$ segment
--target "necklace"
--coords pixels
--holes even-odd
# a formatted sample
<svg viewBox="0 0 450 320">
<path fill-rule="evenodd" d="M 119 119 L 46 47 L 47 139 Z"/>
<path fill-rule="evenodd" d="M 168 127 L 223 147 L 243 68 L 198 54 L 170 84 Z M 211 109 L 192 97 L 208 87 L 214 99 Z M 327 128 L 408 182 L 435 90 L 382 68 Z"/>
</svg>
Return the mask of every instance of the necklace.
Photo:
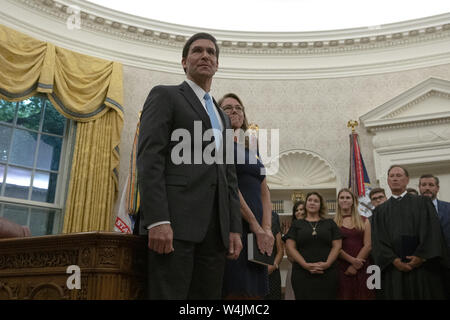
<svg viewBox="0 0 450 320">
<path fill-rule="evenodd" d="M 313 230 L 312 235 L 315 236 L 317 235 L 316 229 L 320 220 L 316 222 L 314 226 L 311 222 L 308 221 L 308 222 L 312 228 Z"/>
</svg>

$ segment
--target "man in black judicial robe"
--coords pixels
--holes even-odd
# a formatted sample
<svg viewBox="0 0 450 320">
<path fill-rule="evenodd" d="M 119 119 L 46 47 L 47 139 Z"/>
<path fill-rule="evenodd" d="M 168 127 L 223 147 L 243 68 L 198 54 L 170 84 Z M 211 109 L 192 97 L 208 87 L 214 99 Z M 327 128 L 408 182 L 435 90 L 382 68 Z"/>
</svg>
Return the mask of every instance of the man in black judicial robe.
<svg viewBox="0 0 450 320">
<path fill-rule="evenodd" d="M 435 209 L 430 199 L 426 197 L 407 194 L 406 187 L 409 182 L 409 176 L 407 170 L 402 167 L 394 165 L 388 170 L 388 184 L 392 192 L 392 198 L 374 209 L 371 223 L 372 229 L 372 256 L 376 265 L 381 268 L 381 291 L 377 296 L 382 299 L 445 299 L 443 284 L 444 266 L 448 264 L 448 255 L 445 242 Z"/>
</svg>

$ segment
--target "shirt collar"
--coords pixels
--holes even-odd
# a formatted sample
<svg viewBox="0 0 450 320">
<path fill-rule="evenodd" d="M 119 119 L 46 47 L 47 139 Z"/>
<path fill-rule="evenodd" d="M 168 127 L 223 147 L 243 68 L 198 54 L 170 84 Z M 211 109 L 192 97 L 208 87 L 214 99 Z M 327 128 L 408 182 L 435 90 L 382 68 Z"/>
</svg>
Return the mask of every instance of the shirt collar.
<svg viewBox="0 0 450 320">
<path fill-rule="evenodd" d="M 392 197 L 396 199 L 400 197 L 403 198 L 407 193 L 406 189 L 402 194 L 398 196 L 399 195 L 393 195 L 392 193 Z"/>
<path fill-rule="evenodd" d="M 198 85 L 193 81 L 189 79 L 186 79 L 186 81 L 192 89 L 200 101 L 203 105 L 205 104 L 204 100 L 204 96 L 206 92 L 205 90 L 204 90 Z"/>
<path fill-rule="evenodd" d="M 438 202 L 436 201 L 438 201 L 436 197 L 433 201 L 432 199 L 432 202 L 436 208 L 437 210 L 438 206 Z"/>
</svg>

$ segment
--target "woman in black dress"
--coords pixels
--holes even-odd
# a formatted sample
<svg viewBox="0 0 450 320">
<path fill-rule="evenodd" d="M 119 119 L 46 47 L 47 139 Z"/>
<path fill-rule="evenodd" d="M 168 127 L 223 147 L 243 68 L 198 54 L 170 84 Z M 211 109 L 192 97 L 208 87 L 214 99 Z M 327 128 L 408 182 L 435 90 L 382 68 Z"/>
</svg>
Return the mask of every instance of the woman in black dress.
<svg viewBox="0 0 450 320">
<path fill-rule="evenodd" d="M 292 220 L 285 226 L 283 240 L 285 243 L 287 239 L 286 236 L 292 224 L 292 222 L 303 217 L 305 213 L 305 205 L 304 201 L 300 200 L 295 202 L 292 210 Z M 293 290 L 291 281 L 292 277 L 292 264 L 295 263 L 290 257 L 288 257 L 289 265 L 286 277 L 285 291 L 284 300 L 295 300 L 295 295 Z"/>
<path fill-rule="evenodd" d="M 268 270 L 267 266 L 248 261 L 247 242 L 247 234 L 252 233 L 256 234 L 257 245 L 261 252 L 271 254 L 273 249 L 274 239 L 271 226 L 272 222 L 272 210 L 270 195 L 265 176 L 262 172 L 264 167 L 258 156 L 256 148 L 252 148 L 247 139 L 237 139 L 234 145 L 235 151 L 235 160 L 243 222 L 242 244 L 243 248 L 237 260 L 227 260 L 225 268 L 223 287 L 223 298 L 228 299 L 262 299 L 269 293 L 268 276 Z M 232 126 L 236 134 L 245 132 L 248 128 L 243 105 L 238 96 L 232 93 L 226 95 L 219 101 L 219 105 L 230 118 Z"/>
<path fill-rule="evenodd" d="M 288 255 L 293 259 L 292 279 L 291 281 L 296 300 L 329 300 L 337 298 L 338 280 L 338 271 L 335 263 L 339 255 L 342 243 L 340 231 L 335 222 L 331 219 L 327 219 L 326 208 L 323 198 L 318 192 L 311 192 L 306 197 L 305 215 L 300 219 L 293 221 L 292 225 L 287 235 L 286 246 Z"/>
</svg>

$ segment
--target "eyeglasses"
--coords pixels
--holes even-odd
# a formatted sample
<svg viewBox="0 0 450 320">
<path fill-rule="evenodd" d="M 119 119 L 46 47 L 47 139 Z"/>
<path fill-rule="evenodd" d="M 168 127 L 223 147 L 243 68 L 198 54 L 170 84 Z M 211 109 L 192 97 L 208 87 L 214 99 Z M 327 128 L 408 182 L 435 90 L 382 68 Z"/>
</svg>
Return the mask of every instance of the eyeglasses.
<svg viewBox="0 0 450 320">
<path fill-rule="evenodd" d="M 385 195 L 381 195 L 377 197 L 372 197 L 371 200 L 374 201 L 379 201 L 385 198 Z"/>
<path fill-rule="evenodd" d="M 238 105 L 233 106 L 231 105 L 226 105 L 222 107 L 223 111 L 228 113 L 229 111 L 230 113 L 234 110 L 233 109 L 237 111 L 235 112 L 242 113 L 244 109 L 242 106 Z"/>
</svg>

